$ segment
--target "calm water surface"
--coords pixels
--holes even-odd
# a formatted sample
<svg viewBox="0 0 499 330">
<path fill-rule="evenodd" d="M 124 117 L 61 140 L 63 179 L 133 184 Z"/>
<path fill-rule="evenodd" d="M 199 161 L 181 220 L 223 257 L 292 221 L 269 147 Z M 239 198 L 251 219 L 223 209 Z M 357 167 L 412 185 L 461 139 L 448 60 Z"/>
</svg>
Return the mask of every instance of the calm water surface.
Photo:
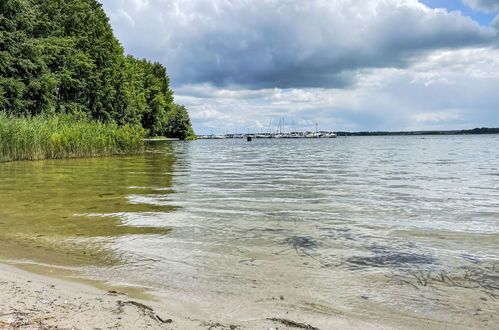
<svg viewBox="0 0 499 330">
<path fill-rule="evenodd" d="M 175 294 L 177 303 L 200 315 L 233 315 L 256 307 L 290 309 L 327 315 L 351 314 L 374 319 L 387 314 L 491 328 L 498 324 L 499 303 L 499 135 L 484 136 L 408 137 L 356 137 L 329 139 L 283 140 L 203 140 L 191 142 L 157 143 L 146 155 L 95 159 L 0 163 L 0 245 L 4 259 L 50 264 L 75 270 L 82 277 L 104 279 L 113 284 L 148 288 L 161 298 Z"/>
</svg>

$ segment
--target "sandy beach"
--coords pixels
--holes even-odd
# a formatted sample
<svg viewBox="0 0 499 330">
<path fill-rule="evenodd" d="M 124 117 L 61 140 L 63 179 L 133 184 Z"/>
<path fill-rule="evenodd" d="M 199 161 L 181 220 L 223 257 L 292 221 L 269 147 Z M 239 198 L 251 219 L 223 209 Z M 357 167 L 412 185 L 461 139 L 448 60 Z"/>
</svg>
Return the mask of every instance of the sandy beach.
<svg viewBox="0 0 499 330">
<path fill-rule="evenodd" d="M 105 291 L 88 285 L 56 278 L 44 276 L 25 271 L 10 265 L 0 264 L 0 328 L 11 329 L 232 329 L 329 329 L 333 328 L 350 329 L 391 329 L 391 327 L 354 320 L 339 315 L 334 317 L 303 314 L 299 316 L 291 311 L 273 316 L 262 314 L 260 318 L 253 318 L 234 320 L 230 322 L 208 319 L 204 320 L 192 318 L 174 313 L 161 302 L 149 300 L 133 299 L 122 293 L 113 290 Z"/>
</svg>

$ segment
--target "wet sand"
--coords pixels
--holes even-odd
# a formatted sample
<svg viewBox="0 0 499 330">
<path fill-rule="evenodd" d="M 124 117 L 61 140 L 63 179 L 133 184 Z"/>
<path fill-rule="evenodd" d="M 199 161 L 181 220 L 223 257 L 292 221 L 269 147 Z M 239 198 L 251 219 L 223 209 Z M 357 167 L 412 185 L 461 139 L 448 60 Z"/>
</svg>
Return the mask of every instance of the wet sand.
<svg viewBox="0 0 499 330">
<path fill-rule="evenodd" d="M 102 290 L 79 283 L 30 273 L 9 265 L 0 264 L 0 328 L 23 329 L 301 329 L 329 329 L 333 328 L 350 329 L 393 329 L 389 326 L 364 322 L 360 320 L 353 320 L 343 316 L 320 316 L 304 313 L 298 318 L 295 312 L 287 312 L 262 314 L 260 318 L 243 318 L 231 321 L 210 319 L 202 320 L 179 314 L 167 309 L 165 304 L 157 301 L 133 299 L 119 292 Z"/>
</svg>

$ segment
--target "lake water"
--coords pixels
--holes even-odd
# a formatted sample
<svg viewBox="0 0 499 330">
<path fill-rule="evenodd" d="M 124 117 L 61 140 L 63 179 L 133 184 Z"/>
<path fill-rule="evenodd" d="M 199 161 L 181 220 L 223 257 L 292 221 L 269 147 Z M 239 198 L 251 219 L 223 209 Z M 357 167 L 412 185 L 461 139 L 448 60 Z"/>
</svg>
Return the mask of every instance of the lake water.
<svg viewBox="0 0 499 330">
<path fill-rule="evenodd" d="M 202 140 L 190 142 L 155 143 L 145 155 L 107 158 L 0 163 L 0 257 L 14 263 L 49 265 L 71 271 L 73 276 L 103 280 L 113 285 L 141 288 L 164 300 L 174 298 L 173 307 L 190 315 L 223 319 L 251 317 L 287 310 L 323 317 L 343 315 L 384 322 L 396 326 L 447 325 L 494 328 L 499 322 L 499 135 L 480 136 L 354 137 L 331 139 L 310 139 Z"/>
</svg>

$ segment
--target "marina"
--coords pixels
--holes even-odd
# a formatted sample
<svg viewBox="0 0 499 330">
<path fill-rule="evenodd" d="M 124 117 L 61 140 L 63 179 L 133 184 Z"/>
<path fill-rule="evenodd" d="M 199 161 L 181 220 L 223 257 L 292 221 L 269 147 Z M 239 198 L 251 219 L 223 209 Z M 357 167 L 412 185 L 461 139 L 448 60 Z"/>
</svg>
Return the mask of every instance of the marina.
<svg viewBox="0 0 499 330">
<path fill-rule="evenodd" d="M 212 134 L 208 135 L 198 135 L 197 138 L 200 139 L 246 139 L 250 138 L 265 139 L 280 139 L 278 138 L 287 139 L 292 139 L 315 138 L 337 138 L 337 133 L 327 131 L 323 131 L 315 132 L 306 131 L 304 132 L 276 133 L 264 133 L 232 134 L 222 134 L 216 135 Z"/>
</svg>

